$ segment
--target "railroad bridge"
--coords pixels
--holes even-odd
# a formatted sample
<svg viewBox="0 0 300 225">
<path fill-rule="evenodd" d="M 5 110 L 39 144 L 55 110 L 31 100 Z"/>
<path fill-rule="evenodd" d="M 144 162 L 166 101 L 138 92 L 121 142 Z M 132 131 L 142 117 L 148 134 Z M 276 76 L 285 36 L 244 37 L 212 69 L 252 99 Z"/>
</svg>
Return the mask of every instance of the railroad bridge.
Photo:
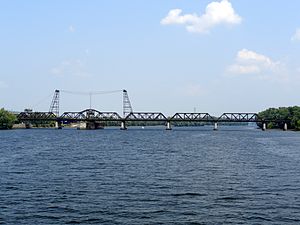
<svg viewBox="0 0 300 225">
<path fill-rule="evenodd" d="M 25 111 L 18 114 L 17 117 L 19 121 L 25 123 L 28 128 L 31 123 L 44 122 L 55 122 L 57 128 L 62 128 L 63 124 L 73 123 L 77 123 L 79 129 L 83 123 L 86 129 L 96 129 L 101 127 L 104 122 L 118 122 L 123 130 L 127 129 L 127 124 L 131 122 L 159 122 L 165 124 L 167 130 L 172 130 L 172 123 L 181 122 L 189 123 L 190 122 L 202 122 L 207 124 L 211 124 L 214 126 L 214 130 L 217 130 L 219 124 L 232 123 L 257 123 L 261 125 L 262 130 L 266 130 L 268 123 L 276 123 L 281 125 L 285 131 L 288 129 L 288 125 L 290 121 L 278 118 L 262 118 L 256 113 L 223 113 L 220 117 L 213 116 L 208 113 L 191 113 L 187 112 L 177 113 L 171 116 L 167 116 L 160 112 L 133 112 L 127 91 L 123 89 L 123 114 L 122 116 L 115 112 L 102 112 L 91 108 L 78 112 L 65 112 L 59 115 L 59 95 L 60 91 L 56 90 L 48 112 L 39 112 Z"/>
</svg>

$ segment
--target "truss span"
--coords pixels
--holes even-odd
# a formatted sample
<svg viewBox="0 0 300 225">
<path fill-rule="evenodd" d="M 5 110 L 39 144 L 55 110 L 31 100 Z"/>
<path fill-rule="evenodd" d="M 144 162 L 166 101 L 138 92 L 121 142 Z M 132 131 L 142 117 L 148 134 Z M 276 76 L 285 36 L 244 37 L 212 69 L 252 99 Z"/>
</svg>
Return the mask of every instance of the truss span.
<svg viewBox="0 0 300 225">
<path fill-rule="evenodd" d="M 57 117 L 53 112 L 21 112 L 21 113 L 17 115 L 18 120 L 23 121 L 54 121 L 58 118 Z"/>
<path fill-rule="evenodd" d="M 119 114 L 115 112 L 101 112 L 97 110 L 93 109 L 87 109 L 80 112 L 66 112 L 62 114 L 59 118 L 60 120 L 65 121 L 90 121 L 88 120 L 97 121 L 119 121 L 122 119 L 120 115 L 119 117 Z"/>
<path fill-rule="evenodd" d="M 224 113 L 216 120 L 219 122 L 259 122 L 263 121 L 259 118 L 258 114 L 254 113 Z"/>
<path fill-rule="evenodd" d="M 124 120 L 127 121 L 167 121 L 167 119 L 164 114 L 163 114 L 159 112 L 131 112 L 126 116 Z"/>
<path fill-rule="evenodd" d="M 88 109 L 78 112 L 65 112 L 59 116 L 52 112 L 22 112 L 17 115 L 18 120 L 22 122 L 31 121 L 29 122 L 40 121 L 49 121 L 66 122 L 89 121 L 110 121 L 123 122 L 130 121 L 169 122 L 215 122 L 213 123 L 222 122 L 248 122 L 265 123 L 272 122 L 279 123 L 290 122 L 281 118 L 262 118 L 256 113 L 223 113 L 220 117 L 216 117 L 212 116 L 208 113 L 176 113 L 170 117 L 166 117 L 163 113 L 159 112 L 133 112 L 129 113 L 126 117 L 121 117 L 118 113 L 114 112 L 101 112 L 97 110 L 93 109 Z"/>
<path fill-rule="evenodd" d="M 170 121 L 178 121 L 176 122 L 183 121 L 202 122 L 210 122 L 216 120 L 208 113 L 176 113 L 171 117 Z"/>
</svg>

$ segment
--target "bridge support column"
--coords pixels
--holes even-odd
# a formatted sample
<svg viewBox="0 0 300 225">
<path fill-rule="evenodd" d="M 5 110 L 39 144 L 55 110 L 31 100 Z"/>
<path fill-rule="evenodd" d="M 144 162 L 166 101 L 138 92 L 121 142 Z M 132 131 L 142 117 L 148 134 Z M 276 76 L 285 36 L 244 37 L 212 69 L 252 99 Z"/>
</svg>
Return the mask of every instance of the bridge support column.
<svg viewBox="0 0 300 225">
<path fill-rule="evenodd" d="M 56 121 L 55 124 L 55 128 L 60 129 L 62 129 L 62 122 L 60 121 Z"/>
<path fill-rule="evenodd" d="M 121 121 L 121 128 L 119 129 L 123 130 L 127 130 L 127 129 L 125 121 Z"/>
<path fill-rule="evenodd" d="M 28 129 L 32 128 L 32 124 L 29 122 L 25 122 L 25 128 Z"/>
<path fill-rule="evenodd" d="M 171 122 L 169 121 L 167 121 L 166 128 L 166 130 L 172 130 Z"/>
<path fill-rule="evenodd" d="M 96 129 L 95 123 L 93 122 L 86 122 L 86 129 L 88 130 L 92 130 Z"/>
<path fill-rule="evenodd" d="M 263 131 L 266 131 L 267 127 L 266 123 L 263 123 L 262 128 Z"/>
<path fill-rule="evenodd" d="M 284 123 L 284 125 L 283 130 L 285 131 L 289 130 L 288 129 L 287 123 Z"/>
<path fill-rule="evenodd" d="M 78 121 L 77 124 L 77 130 L 86 129 L 86 123 Z"/>
<path fill-rule="evenodd" d="M 87 122 L 86 123 L 86 129 L 89 130 L 104 129 L 104 128 L 103 124 L 100 123 L 96 121 L 89 121 Z"/>
<path fill-rule="evenodd" d="M 218 130 L 218 123 L 216 121 L 214 124 L 214 129 L 212 130 Z"/>
</svg>

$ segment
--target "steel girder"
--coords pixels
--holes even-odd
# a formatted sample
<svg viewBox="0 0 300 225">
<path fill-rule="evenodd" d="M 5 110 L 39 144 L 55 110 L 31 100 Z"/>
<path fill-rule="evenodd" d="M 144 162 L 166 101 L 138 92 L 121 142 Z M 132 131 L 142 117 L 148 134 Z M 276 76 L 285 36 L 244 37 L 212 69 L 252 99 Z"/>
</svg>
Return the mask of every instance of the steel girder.
<svg viewBox="0 0 300 225">
<path fill-rule="evenodd" d="M 259 122 L 263 121 L 259 118 L 258 114 L 254 113 L 224 113 L 216 120 L 219 122 Z"/>
<path fill-rule="evenodd" d="M 92 109 L 87 109 L 80 112 L 66 112 L 62 114 L 59 118 L 62 121 L 87 121 L 91 120 L 96 121 L 119 121 L 122 119 L 117 112 L 102 112 Z"/>
<path fill-rule="evenodd" d="M 263 118 L 259 117 L 257 113 L 224 113 L 219 117 L 214 117 L 207 113 L 176 113 L 171 117 L 167 117 L 163 114 L 159 112 L 132 112 L 128 114 L 124 119 L 118 113 L 114 112 L 101 112 L 94 109 L 87 109 L 80 112 L 64 112 L 61 116 L 57 116 L 51 112 L 22 112 L 17 115 L 18 121 L 67 121 L 71 122 L 82 121 L 166 121 L 164 122 L 170 121 L 170 122 L 174 121 L 181 122 L 179 121 L 188 122 L 274 122 L 279 123 L 288 122 L 290 121 L 284 119 L 278 118 Z"/>
<path fill-rule="evenodd" d="M 170 119 L 170 121 L 188 121 L 205 122 L 210 122 L 216 120 L 208 113 L 175 113 Z"/>
<path fill-rule="evenodd" d="M 131 112 L 123 119 L 126 121 L 167 121 L 167 119 L 162 113 L 158 112 Z"/>
<path fill-rule="evenodd" d="M 48 121 L 53 121 L 57 120 L 57 116 L 54 113 L 50 112 L 22 112 L 17 116 L 18 120 L 23 121 L 43 121 L 41 120 Z"/>
</svg>

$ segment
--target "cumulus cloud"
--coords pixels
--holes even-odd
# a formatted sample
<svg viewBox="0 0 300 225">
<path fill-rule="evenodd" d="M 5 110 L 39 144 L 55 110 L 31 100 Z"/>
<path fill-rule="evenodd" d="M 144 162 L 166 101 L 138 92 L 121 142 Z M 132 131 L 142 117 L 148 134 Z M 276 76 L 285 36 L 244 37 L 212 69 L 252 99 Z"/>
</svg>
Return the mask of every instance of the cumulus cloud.
<svg viewBox="0 0 300 225">
<path fill-rule="evenodd" d="M 242 74 L 259 73 L 261 71 L 259 67 L 256 65 L 244 65 L 234 64 L 230 66 L 228 70 L 229 70 L 229 72 L 236 74 Z"/>
<path fill-rule="evenodd" d="M 288 71 L 284 63 L 277 61 L 272 60 L 271 58 L 265 55 L 254 52 L 246 49 L 243 49 L 238 52 L 234 63 L 227 68 L 227 72 L 232 75 L 252 74 L 257 76 L 258 78 L 263 79 L 282 81 L 286 81 L 289 79 L 288 75 Z"/>
<path fill-rule="evenodd" d="M 77 60 L 66 60 L 60 63 L 61 64 L 57 66 L 52 68 L 50 72 L 55 75 L 60 76 L 71 76 L 86 77 L 90 75 L 86 72 L 85 65 L 85 64 L 82 60 L 78 59 L 75 59 Z"/>
<path fill-rule="evenodd" d="M 213 2 L 207 5 L 204 15 L 190 14 L 182 14 L 182 9 L 174 9 L 170 10 L 167 16 L 161 20 L 161 25 L 168 25 L 175 24 L 184 25 L 189 32 L 206 33 L 213 27 L 222 24 L 241 24 L 242 18 L 236 13 L 231 4 L 228 0 L 223 0 L 219 2 Z"/>
<path fill-rule="evenodd" d="M 300 41 L 300 28 L 298 28 L 295 33 L 291 38 L 292 41 Z"/>
<path fill-rule="evenodd" d="M 256 74 L 260 73 L 263 71 L 271 71 L 275 72 L 279 70 L 281 65 L 281 63 L 279 62 L 275 62 L 270 58 L 264 55 L 245 49 L 241 49 L 237 54 L 235 62 L 233 65 L 229 66 L 228 71 L 232 73 L 239 74 L 251 74 L 249 73 Z"/>
</svg>

